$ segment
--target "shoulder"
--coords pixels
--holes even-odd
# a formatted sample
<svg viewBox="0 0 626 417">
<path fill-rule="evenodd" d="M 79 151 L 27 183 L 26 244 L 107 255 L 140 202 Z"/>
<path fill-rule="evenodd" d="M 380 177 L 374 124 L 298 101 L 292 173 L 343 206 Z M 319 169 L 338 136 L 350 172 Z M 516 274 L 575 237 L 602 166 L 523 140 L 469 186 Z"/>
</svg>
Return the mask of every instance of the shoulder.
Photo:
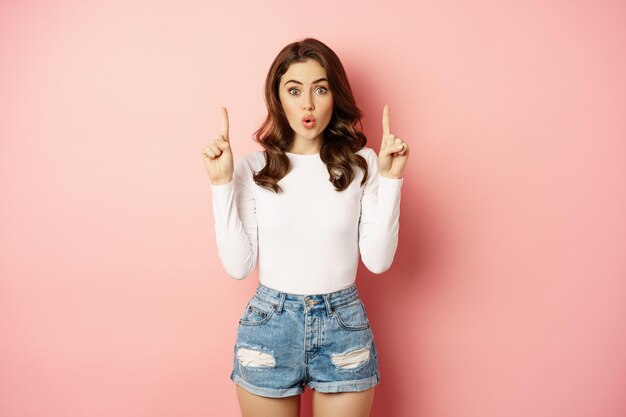
<svg viewBox="0 0 626 417">
<path fill-rule="evenodd" d="M 366 146 L 364 146 L 364 147 L 357 151 L 356 153 L 366 158 L 368 158 L 376 155 L 375 151 L 370 147 Z"/>
<path fill-rule="evenodd" d="M 260 150 L 254 150 L 240 157 L 236 164 L 239 169 L 243 169 L 247 171 L 258 171 L 262 169 L 265 165 L 265 156 L 264 151 Z"/>
<path fill-rule="evenodd" d="M 377 163 L 377 154 L 372 148 L 365 146 L 355 153 L 365 158 L 368 163 L 368 165 L 372 165 Z"/>
<path fill-rule="evenodd" d="M 358 154 L 365 158 L 368 166 L 368 170 L 367 183 L 371 184 L 375 181 L 377 177 L 376 173 L 378 172 L 378 156 L 376 152 L 370 147 L 365 146 L 355 153 Z"/>
</svg>

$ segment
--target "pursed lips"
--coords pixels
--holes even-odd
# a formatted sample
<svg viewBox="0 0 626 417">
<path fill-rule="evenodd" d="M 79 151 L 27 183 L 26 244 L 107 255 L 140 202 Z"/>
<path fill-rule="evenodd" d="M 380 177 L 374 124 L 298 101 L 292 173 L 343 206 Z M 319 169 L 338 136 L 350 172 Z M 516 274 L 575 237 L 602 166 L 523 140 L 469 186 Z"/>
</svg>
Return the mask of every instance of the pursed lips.
<svg viewBox="0 0 626 417">
<path fill-rule="evenodd" d="M 306 128 L 309 129 L 311 129 L 315 127 L 316 123 L 316 121 L 313 115 L 305 115 L 301 120 L 302 125 Z"/>
</svg>

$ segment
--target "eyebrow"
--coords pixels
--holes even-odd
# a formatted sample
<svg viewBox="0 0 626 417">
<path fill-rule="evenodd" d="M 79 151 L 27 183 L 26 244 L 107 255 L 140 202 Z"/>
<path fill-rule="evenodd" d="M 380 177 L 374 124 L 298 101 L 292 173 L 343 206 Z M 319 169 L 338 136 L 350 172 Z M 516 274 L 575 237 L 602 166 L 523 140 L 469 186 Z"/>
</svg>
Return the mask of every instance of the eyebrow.
<svg viewBox="0 0 626 417">
<path fill-rule="evenodd" d="M 313 81 L 312 84 L 318 83 L 322 81 L 329 81 L 325 78 L 320 78 L 320 79 Z M 288 84 L 289 82 L 293 82 L 301 85 L 304 83 L 294 80 L 290 80 L 286 82 L 285 83 L 284 85 Z"/>
</svg>

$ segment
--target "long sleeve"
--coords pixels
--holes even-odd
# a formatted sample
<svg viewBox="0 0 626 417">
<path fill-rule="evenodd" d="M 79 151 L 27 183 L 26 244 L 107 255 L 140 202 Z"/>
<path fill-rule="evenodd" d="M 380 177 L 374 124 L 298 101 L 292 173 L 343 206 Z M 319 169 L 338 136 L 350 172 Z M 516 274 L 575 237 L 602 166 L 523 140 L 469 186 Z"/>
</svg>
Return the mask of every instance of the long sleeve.
<svg viewBox="0 0 626 417">
<path fill-rule="evenodd" d="M 258 252 L 258 241 L 255 198 L 252 187 L 253 183 L 252 170 L 246 158 L 240 158 L 235 165 L 233 179 L 229 183 L 217 185 L 211 185 L 212 195 L 212 203 L 215 225 L 216 240 L 219 258 L 226 273 L 234 279 L 244 279 L 249 275 L 256 263 Z"/>
<path fill-rule="evenodd" d="M 396 179 L 384 177 L 378 173 L 378 157 L 372 149 L 366 157 L 368 162 L 369 176 L 366 182 L 361 199 L 361 212 L 359 224 L 359 247 L 362 261 L 371 272 L 379 274 L 384 272 L 391 267 L 398 243 L 401 189 L 404 178 Z"/>
</svg>

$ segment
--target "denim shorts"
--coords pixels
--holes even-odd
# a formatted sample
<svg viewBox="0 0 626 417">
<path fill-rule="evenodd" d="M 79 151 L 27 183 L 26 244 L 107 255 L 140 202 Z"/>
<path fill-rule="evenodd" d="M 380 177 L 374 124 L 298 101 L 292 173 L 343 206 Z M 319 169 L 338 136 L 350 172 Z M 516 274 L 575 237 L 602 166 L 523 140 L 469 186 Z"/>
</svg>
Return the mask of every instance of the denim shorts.
<svg viewBox="0 0 626 417">
<path fill-rule="evenodd" d="M 282 292 L 269 288 L 259 283 L 256 292 L 246 305 L 239 322 L 234 350 L 233 368 L 230 379 L 248 391 L 261 396 L 278 398 L 301 394 L 306 386 L 317 391 L 326 393 L 362 391 L 380 383 L 377 352 L 365 307 L 357 292 L 355 283 L 345 289 L 325 294 L 299 295 Z"/>
</svg>

